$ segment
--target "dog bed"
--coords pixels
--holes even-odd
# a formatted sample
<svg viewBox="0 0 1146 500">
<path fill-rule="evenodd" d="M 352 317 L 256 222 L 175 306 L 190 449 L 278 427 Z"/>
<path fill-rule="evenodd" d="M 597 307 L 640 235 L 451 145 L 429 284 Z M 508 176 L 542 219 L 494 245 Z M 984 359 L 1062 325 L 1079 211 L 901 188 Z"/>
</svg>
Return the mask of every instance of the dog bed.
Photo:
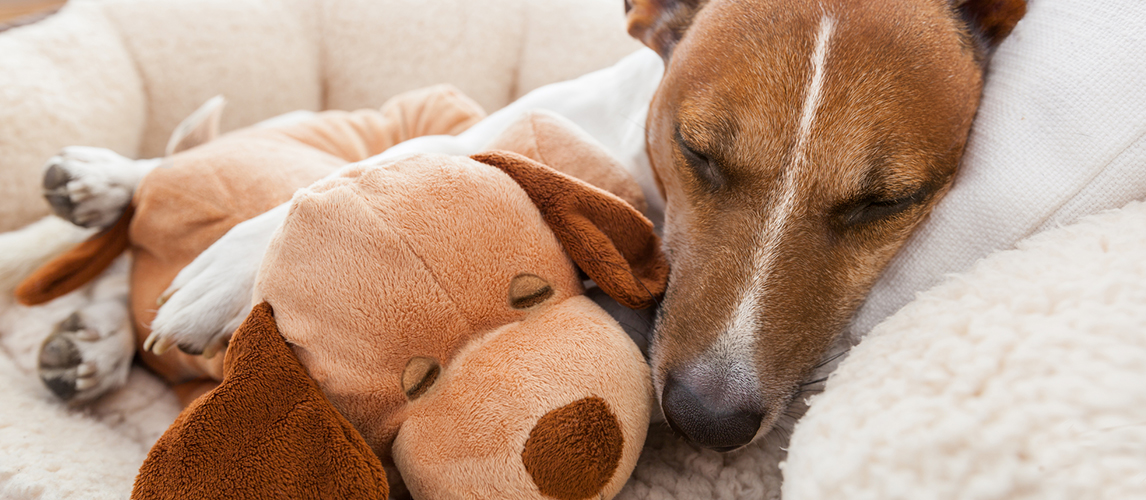
<svg viewBox="0 0 1146 500">
<path fill-rule="evenodd" d="M 888 268 L 848 332 L 855 347 L 794 430 L 789 427 L 730 455 L 701 450 L 654 426 L 637 469 L 619 499 L 776 498 L 782 490 L 786 499 L 886 498 L 1146 498 L 1146 305 L 1146 206 L 1130 202 L 1146 198 L 1146 97 L 1138 88 L 1146 70 L 1146 41 L 1137 30 L 1146 20 L 1146 6 L 1137 0 L 1039 0 L 993 58 L 984 97 L 961 172 L 952 190 Z M 39 165 L 61 145 L 102 145 L 133 156 L 153 156 L 177 120 L 211 95 L 225 92 L 238 109 L 223 128 L 233 128 L 293 109 L 375 106 L 394 92 L 444 80 L 453 83 L 493 110 L 533 87 L 604 66 L 637 47 L 624 39 L 620 6 L 611 1 L 488 1 L 479 9 L 459 0 L 456 7 L 394 1 L 101 0 L 71 5 L 52 19 L 0 34 L 0 163 L 7 181 L 0 211 L 7 228 L 19 227 L 47 210 L 36 198 Z M 124 498 L 147 450 L 180 409 L 171 393 L 138 367 L 126 388 L 85 411 L 64 409 L 36 380 L 34 362 L 38 342 L 87 290 L 32 310 L 0 302 L 0 498 Z M 282 58 L 269 74 L 241 62 L 256 57 Z M 15 233 L 0 236 L 0 249 L 33 246 Z M 205 19 L 208 27 L 189 28 L 184 19 Z"/>
</svg>

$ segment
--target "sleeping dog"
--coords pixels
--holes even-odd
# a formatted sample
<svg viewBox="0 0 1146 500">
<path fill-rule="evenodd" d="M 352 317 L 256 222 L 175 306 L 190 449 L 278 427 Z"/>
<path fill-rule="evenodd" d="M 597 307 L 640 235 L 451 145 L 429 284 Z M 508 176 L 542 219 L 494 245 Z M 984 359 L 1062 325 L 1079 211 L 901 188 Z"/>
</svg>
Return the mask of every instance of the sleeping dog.
<svg viewBox="0 0 1146 500">
<path fill-rule="evenodd" d="M 650 201 L 650 217 L 663 212 L 665 246 L 672 268 L 668 289 L 657 316 L 651 351 L 655 387 L 666 419 L 680 433 L 703 446 L 722 451 L 736 449 L 769 432 L 827 353 L 885 265 L 948 189 L 957 168 L 979 100 L 986 58 L 1025 13 L 1024 0 L 827 0 L 794 2 L 775 0 L 625 0 L 629 32 L 653 50 L 576 81 L 542 87 L 457 137 L 417 139 L 388 151 L 382 159 L 416 151 L 471 155 L 522 112 L 543 107 L 567 116 L 608 145 L 663 202 Z M 283 206 L 236 226 L 182 271 L 163 295 L 146 348 L 160 353 L 175 346 L 188 353 L 217 353 L 250 309 L 250 290 L 263 250 L 287 210 Z M 84 198 L 69 191 L 75 178 L 111 190 L 117 181 L 78 161 L 59 161 L 60 197 Z M 621 123 L 646 122 L 643 140 L 631 140 Z M 82 201 L 62 205 L 75 214 L 85 207 Z M 587 106 L 584 95 L 604 96 Z"/>
<path fill-rule="evenodd" d="M 672 268 L 669 287 L 660 310 L 653 346 L 654 379 L 666 418 L 676 430 L 705 447 L 727 451 L 744 445 L 771 429 L 865 297 L 886 264 L 951 185 L 978 104 L 986 52 L 1008 34 L 1025 12 L 1023 0 L 830 0 L 793 2 L 776 0 L 628 0 L 629 31 L 659 53 L 668 65 L 648 115 L 648 153 L 666 202 L 664 243 Z"/>
</svg>

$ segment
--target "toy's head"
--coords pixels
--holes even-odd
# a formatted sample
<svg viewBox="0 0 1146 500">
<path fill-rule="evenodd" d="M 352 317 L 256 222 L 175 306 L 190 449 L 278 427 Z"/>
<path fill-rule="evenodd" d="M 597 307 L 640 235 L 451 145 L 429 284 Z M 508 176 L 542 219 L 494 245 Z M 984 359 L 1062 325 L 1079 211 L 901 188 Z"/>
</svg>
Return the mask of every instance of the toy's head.
<svg viewBox="0 0 1146 500">
<path fill-rule="evenodd" d="M 378 484 L 379 471 L 368 460 L 375 454 L 398 470 L 414 498 L 610 498 L 624 485 L 643 445 L 652 398 L 648 368 L 639 350 L 610 316 L 583 295 L 581 271 L 621 303 L 635 308 L 650 307 L 664 288 L 667 269 L 651 224 L 621 198 L 520 155 L 498 152 L 465 157 L 418 155 L 378 165 L 358 166 L 296 194 L 289 216 L 268 249 L 255 289 L 258 306 L 233 339 L 227 355 L 227 376 L 220 388 L 193 404 L 156 447 L 141 473 L 168 475 L 162 460 L 187 458 L 167 451 L 185 445 L 186 436 L 232 433 L 212 423 L 201 431 L 186 428 L 220 420 L 217 412 L 242 413 L 244 435 L 253 426 L 272 450 L 250 449 L 250 455 L 267 454 L 279 470 L 311 470 L 308 454 L 322 455 L 321 462 L 363 460 L 367 465 L 354 474 Z M 286 404 L 266 395 L 295 392 L 309 386 L 304 401 Z M 264 367 L 266 352 L 279 352 L 275 366 L 301 362 L 306 371 Z M 330 475 L 360 469 L 332 464 Z M 338 436 L 341 452 L 331 452 L 330 436 Z M 292 349 L 264 346 L 284 340 Z M 338 412 L 321 409 L 326 399 Z M 283 447 L 280 439 L 303 441 Z M 330 422 L 318 431 L 314 420 Z"/>
</svg>

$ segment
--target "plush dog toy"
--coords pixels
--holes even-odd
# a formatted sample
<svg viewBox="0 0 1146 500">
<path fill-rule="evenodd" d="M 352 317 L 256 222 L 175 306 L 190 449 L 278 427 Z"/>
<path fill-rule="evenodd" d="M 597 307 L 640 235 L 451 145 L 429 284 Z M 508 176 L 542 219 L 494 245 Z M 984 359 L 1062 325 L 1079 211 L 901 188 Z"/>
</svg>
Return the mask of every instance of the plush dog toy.
<svg viewBox="0 0 1146 500">
<path fill-rule="evenodd" d="M 392 466 L 414 498 L 611 498 L 625 484 L 643 445 L 651 401 L 648 368 L 639 350 L 610 316 L 584 295 L 581 271 L 618 302 L 633 308 L 649 307 L 664 288 L 667 269 L 651 224 L 620 197 L 535 161 L 540 160 L 639 202 L 639 188 L 605 152 L 556 116 L 534 113 L 508 129 L 492 146 L 526 153 L 492 152 L 468 158 L 425 154 L 377 164 L 354 165 L 294 195 L 290 214 L 269 248 L 256 285 L 256 307 L 234 335 L 224 357 L 221 384 L 190 405 L 155 446 L 137 478 L 133 498 L 235 497 L 386 498 L 390 489 L 383 466 Z M 145 219 L 166 194 L 201 180 L 218 185 L 218 176 L 192 176 L 194 163 L 219 165 L 219 154 L 232 158 L 244 142 L 260 148 L 275 145 L 244 140 L 239 133 L 184 152 L 201 156 L 194 162 L 171 156 L 172 169 L 186 172 L 165 192 L 154 179 L 176 175 L 159 168 L 141 184 L 127 229 L 136 251 L 132 301 L 138 320 L 178 270 L 161 269 L 166 262 L 187 263 L 194 253 L 149 254 L 137 241 L 147 227 L 174 238 L 173 218 Z M 328 154 L 339 135 L 362 138 L 370 128 L 360 114 L 322 115 L 308 124 L 293 125 L 293 139 Z M 220 364 L 180 353 L 158 371 L 177 383 L 194 374 L 213 376 Z M 254 163 L 314 177 L 313 160 L 286 161 Z M 200 209 L 186 219 L 192 226 L 215 215 Z M 443 100 L 443 94 L 430 92 L 413 100 Z M 404 108 L 434 109 L 405 99 Z M 43 286 L 37 293 L 46 296 L 59 291 Z M 59 283 L 40 272 L 39 283 Z"/>
</svg>

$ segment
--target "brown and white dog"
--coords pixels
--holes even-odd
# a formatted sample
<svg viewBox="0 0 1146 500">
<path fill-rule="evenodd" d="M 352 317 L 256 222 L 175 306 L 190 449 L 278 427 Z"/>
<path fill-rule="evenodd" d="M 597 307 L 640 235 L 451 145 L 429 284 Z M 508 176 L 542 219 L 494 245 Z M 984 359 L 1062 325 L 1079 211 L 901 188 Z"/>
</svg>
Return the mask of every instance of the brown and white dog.
<svg viewBox="0 0 1146 500">
<path fill-rule="evenodd" d="M 652 347 L 655 383 L 667 421 L 679 432 L 703 446 L 723 451 L 741 447 L 771 428 L 853 314 L 886 264 L 951 185 L 979 100 L 986 56 L 1026 12 L 1024 0 L 814 0 L 625 0 L 630 33 L 658 52 L 666 62 L 665 75 L 650 107 L 647 125 L 649 157 L 666 202 L 665 245 L 672 267 L 669 286 L 660 310 Z"/>
<path fill-rule="evenodd" d="M 978 104 L 987 56 L 1025 14 L 1025 0 L 625 0 L 630 32 L 663 58 L 663 79 L 655 86 L 662 65 L 653 54 L 636 54 L 613 69 L 538 89 L 457 137 L 391 148 L 391 156 L 403 151 L 473 154 L 526 110 L 541 106 L 567 116 L 605 143 L 631 144 L 611 127 L 630 118 L 621 108 L 647 112 L 647 155 L 653 172 L 634 172 L 637 178 L 653 177 L 665 199 L 664 242 L 673 271 L 657 318 L 651 357 L 656 391 L 668 422 L 679 432 L 703 446 L 722 451 L 741 447 L 773 428 L 841 332 L 886 264 L 951 185 Z M 157 353 L 174 346 L 193 354 L 220 347 L 251 309 L 250 290 L 264 249 L 287 211 L 283 206 L 236 226 L 180 272 L 164 295 L 147 346 Z M 117 162 L 66 157 L 56 164 L 66 179 L 53 185 L 86 187 L 69 195 L 68 211 L 74 216 L 90 203 L 90 186 L 133 185 L 105 172 Z M 636 150 L 635 169 L 645 162 L 642 148 Z"/>
</svg>

